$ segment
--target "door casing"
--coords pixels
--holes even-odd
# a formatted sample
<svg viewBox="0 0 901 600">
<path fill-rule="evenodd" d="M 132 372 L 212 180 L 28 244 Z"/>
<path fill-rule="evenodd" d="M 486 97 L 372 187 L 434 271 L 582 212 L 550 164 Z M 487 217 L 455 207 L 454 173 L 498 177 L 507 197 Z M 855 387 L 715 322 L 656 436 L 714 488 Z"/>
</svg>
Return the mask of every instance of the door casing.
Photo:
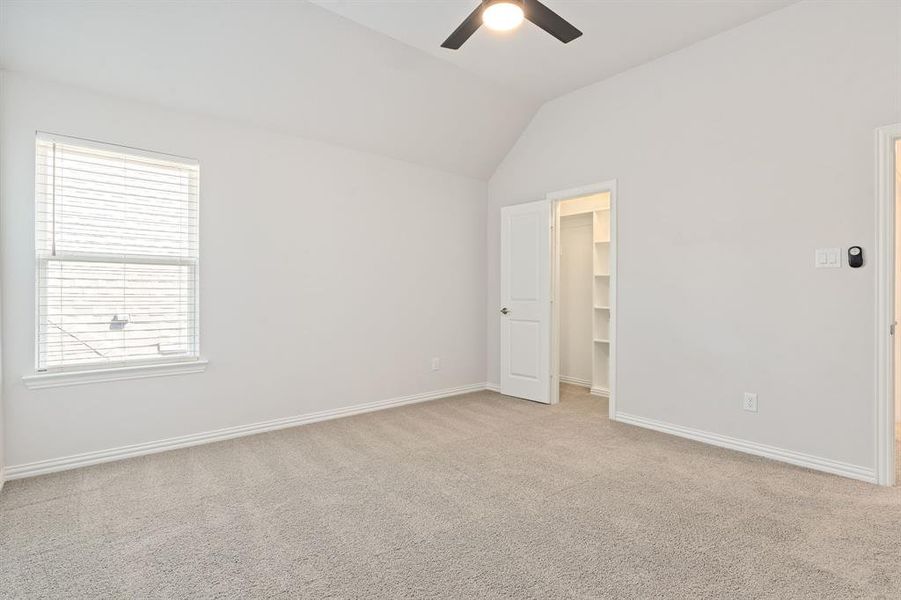
<svg viewBox="0 0 901 600">
<path fill-rule="evenodd" d="M 894 308 L 896 269 L 896 208 L 895 171 L 896 167 L 895 144 L 901 137 L 901 123 L 878 128 L 876 132 L 877 157 L 876 180 L 876 251 L 873 256 L 876 273 L 876 345 L 875 378 L 876 382 L 874 447 L 877 484 L 890 486 L 895 484 L 895 423 L 894 388 L 899 382 L 894 381 L 894 341 L 892 333 L 892 323 L 897 319 L 901 320 L 901 315 L 896 315 Z"/>
<path fill-rule="evenodd" d="M 611 420 L 615 420 L 616 408 L 616 352 L 617 330 L 616 326 L 617 308 L 617 197 L 616 191 L 617 183 L 615 179 L 597 183 L 548 193 L 545 200 L 550 206 L 552 216 L 551 251 L 551 349 L 549 358 L 551 373 L 550 382 L 551 388 L 550 392 L 551 404 L 559 403 L 560 339 L 560 301 L 560 255 L 558 251 L 560 235 L 560 204 L 564 201 L 601 193 L 610 193 L 610 327 L 609 392 L 608 412 Z"/>
</svg>

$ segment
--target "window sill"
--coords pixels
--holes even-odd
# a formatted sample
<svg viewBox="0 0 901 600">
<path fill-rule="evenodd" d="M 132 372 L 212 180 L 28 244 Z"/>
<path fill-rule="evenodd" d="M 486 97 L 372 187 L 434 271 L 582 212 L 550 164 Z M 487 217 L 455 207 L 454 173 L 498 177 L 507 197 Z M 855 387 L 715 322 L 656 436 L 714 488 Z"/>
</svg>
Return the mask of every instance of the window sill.
<svg viewBox="0 0 901 600">
<path fill-rule="evenodd" d="M 204 372 L 209 361 L 201 359 L 191 361 L 120 367 L 75 371 L 44 373 L 24 376 L 22 380 L 28 389 L 40 389 L 85 384 L 167 376 Z"/>
</svg>

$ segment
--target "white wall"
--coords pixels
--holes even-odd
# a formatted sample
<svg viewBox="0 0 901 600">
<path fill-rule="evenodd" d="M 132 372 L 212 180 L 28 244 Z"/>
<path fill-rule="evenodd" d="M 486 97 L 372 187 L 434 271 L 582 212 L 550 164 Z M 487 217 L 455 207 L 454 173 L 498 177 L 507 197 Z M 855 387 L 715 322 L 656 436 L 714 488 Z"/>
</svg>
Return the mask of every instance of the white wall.
<svg viewBox="0 0 901 600">
<path fill-rule="evenodd" d="M 560 332 L 560 376 L 585 381 L 590 385 L 592 377 L 592 310 L 593 252 L 593 219 L 590 213 L 562 217 L 560 227 Z"/>
<path fill-rule="evenodd" d="M 545 105 L 491 180 L 488 220 L 488 381 L 498 381 L 498 207 L 540 199 L 548 192 L 613 179 L 618 179 L 618 304 L 617 405 L 620 412 L 805 453 L 866 468 L 874 467 L 874 268 L 813 270 L 814 248 L 859 244 L 874 251 L 874 128 L 901 120 L 899 4 L 895 2 L 805 2 L 785 9 Z M 741 411 L 742 392 L 759 392 L 759 414 Z"/>
<path fill-rule="evenodd" d="M 326 142 L 483 179 L 489 177 L 535 111 L 539 103 L 512 90 L 305 1 L 267 0 L 194 1 L 99 0 L 3 0 L 0 4 L 0 67 L 121 97 L 154 103 L 171 109 L 221 117 L 278 132 Z M 439 29 L 443 37 L 451 22 Z"/>
<path fill-rule="evenodd" d="M 2 330 L 7 466 L 452 387 L 484 381 L 485 204 L 487 184 L 403 162 L 162 109 L 5 73 L 2 80 L 0 167 L 2 171 Z M 33 370 L 34 343 L 33 200 L 34 136 L 36 129 L 195 157 L 201 166 L 201 347 L 210 367 L 202 374 L 29 391 L 20 378 Z M 441 371 L 431 372 L 431 357 L 441 357 Z"/>
</svg>

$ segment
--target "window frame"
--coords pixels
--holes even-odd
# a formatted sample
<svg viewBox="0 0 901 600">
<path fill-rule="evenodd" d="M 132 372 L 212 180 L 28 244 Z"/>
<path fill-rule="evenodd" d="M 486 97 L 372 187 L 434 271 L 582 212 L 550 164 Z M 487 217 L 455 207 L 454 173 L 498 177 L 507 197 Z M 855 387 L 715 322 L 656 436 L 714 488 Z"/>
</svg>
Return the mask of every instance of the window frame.
<svg viewBox="0 0 901 600">
<path fill-rule="evenodd" d="M 201 358 L 200 333 L 200 177 L 199 160 L 188 157 L 41 131 L 35 131 L 33 155 L 35 177 L 32 224 L 34 233 L 33 248 L 35 292 L 34 301 L 34 373 L 23 377 L 26 386 L 32 389 L 65 385 L 198 372 L 204 371 L 208 361 Z M 83 148 L 124 153 L 133 156 L 181 163 L 196 168 L 196 189 L 194 215 L 196 230 L 191 233 L 196 241 L 196 257 L 141 256 L 86 252 L 82 251 L 45 255 L 39 249 L 38 229 L 40 225 L 38 207 L 41 200 L 37 190 L 38 182 L 37 166 L 40 144 L 58 142 Z M 188 279 L 192 283 L 193 307 L 191 318 L 190 354 L 93 362 L 42 367 L 41 351 L 42 303 L 46 301 L 46 294 L 41 290 L 44 273 L 51 262 L 97 262 L 107 264 L 150 264 L 172 266 L 190 266 L 193 276 Z"/>
</svg>

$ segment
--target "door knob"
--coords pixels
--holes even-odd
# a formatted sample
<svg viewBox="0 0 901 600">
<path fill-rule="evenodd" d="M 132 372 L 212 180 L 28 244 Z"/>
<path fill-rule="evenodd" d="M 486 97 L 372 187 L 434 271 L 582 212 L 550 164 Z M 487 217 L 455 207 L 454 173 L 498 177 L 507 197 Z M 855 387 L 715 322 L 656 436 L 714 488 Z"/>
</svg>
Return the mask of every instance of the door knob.
<svg viewBox="0 0 901 600">
<path fill-rule="evenodd" d="M 505 307 L 501 309 L 500 312 L 505 315 L 509 313 L 510 312 L 508 308 Z"/>
</svg>

